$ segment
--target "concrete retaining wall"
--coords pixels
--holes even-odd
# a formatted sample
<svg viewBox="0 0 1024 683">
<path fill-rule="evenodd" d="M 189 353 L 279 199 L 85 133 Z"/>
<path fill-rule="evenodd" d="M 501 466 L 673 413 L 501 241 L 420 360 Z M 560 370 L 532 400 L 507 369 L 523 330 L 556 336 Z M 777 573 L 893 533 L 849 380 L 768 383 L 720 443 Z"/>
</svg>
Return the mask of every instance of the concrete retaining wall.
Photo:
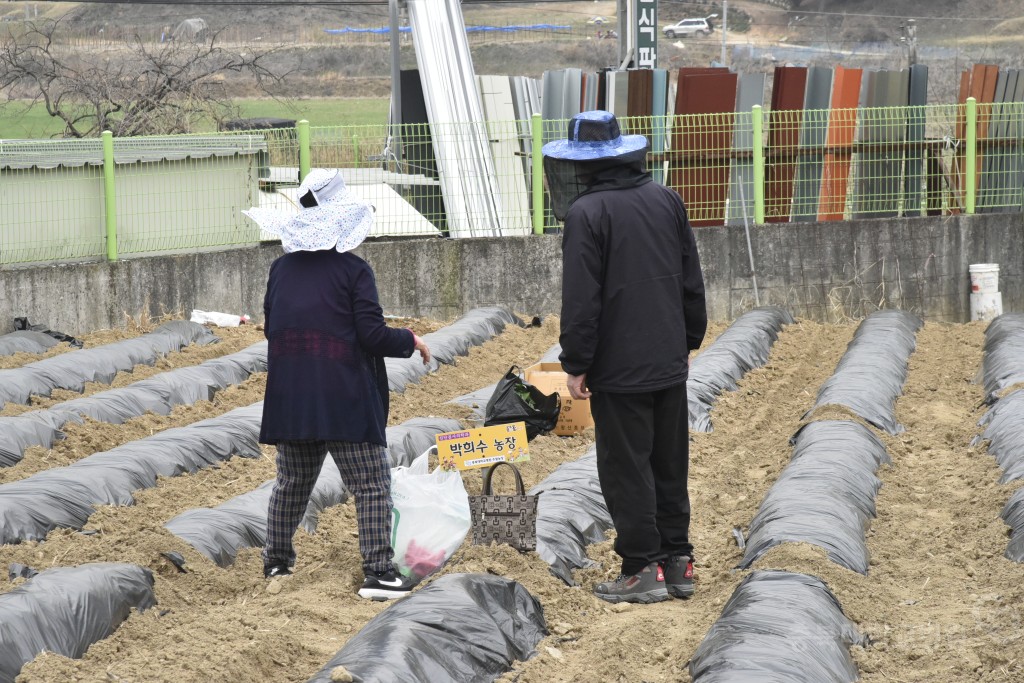
<svg viewBox="0 0 1024 683">
<path fill-rule="evenodd" d="M 785 304 L 796 316 L 825 321 L 861 316 L 880 307 L 901 307 L 933 320 L 961 322 L 969 318 L 969 263 L 999 263 L 1004 311 L 1024 311 L 1024 214 L 989 214 L 972 216 L 765 225 L 751 229 L 762 304 Z M 176 311 L 186 316 L 193 308 L 249 314 L 260 321 L 268 265 L 282 252 L 276 244 L 244 249 L 82 264 L 0 270 L 0 334 L 12 330 L 12 317 L 24 316 L 70 334 L 124 325 L 127 317 Z M 558 313 L 560 306 L 560 236 L 458 240 L 430 239 L 367 243 L 358 252 L 374 266 L 383 307 L 390 314 L 449 319 L 477 305 L 506 304 L 525 314 Z M 736 226 L 696 229 L 706 280 L 709 314 L 713 319 L 730 320 L 755 305 L 744 231 Z"/>
</svg>

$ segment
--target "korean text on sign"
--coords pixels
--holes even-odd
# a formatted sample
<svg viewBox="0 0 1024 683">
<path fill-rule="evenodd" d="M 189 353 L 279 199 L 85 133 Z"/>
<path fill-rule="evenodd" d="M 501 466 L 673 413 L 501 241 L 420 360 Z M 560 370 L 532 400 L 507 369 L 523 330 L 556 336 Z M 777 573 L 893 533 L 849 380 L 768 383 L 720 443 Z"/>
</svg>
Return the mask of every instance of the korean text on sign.
<svg viewBox="0 0 1024 683">
<path fill-rule="evenodd" d="M 446 470 L 464 470 L 485 467 L 501 462 L 519 463 L 529 459 L 528 444 L 525 423 L 517 422 L 436 435 L 436 441 L 440 466 Z"/>
</svg>

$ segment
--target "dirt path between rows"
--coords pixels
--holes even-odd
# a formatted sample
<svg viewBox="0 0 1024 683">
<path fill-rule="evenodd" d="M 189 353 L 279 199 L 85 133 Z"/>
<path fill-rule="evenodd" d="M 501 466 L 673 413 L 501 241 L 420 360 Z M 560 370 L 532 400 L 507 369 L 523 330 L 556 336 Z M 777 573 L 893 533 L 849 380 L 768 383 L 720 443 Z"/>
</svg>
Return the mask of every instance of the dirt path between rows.
<svg viewBox="0 0 1024 683">
<path fill-rule="evenodd" d="M 879 515 L 867 533 L 873 563 L 867 577 L 840 568 L 811 546 L 781 546 L 770 551 L 754 566 L 807 572 L 824 578 L 873 645 L 854 651 L 865 681 L 1018 681 L 1021 677 L 1020 567 L 1003 558 L 1007 534 L 998 512 L 1014 487 L 996 484 L 999 474 L 990 457 L 966 445 L 977 432 L 981 388 L 970 383 L 980 365 L 984 326 L 928 324 L 921 330 L 898 415 L 908 431 L 884 439 L 895 464 L 880 471 L 884 486 L 878 500 Z M 56 530 L 45 543 L 0 547 L 0 567 L 15 561 L 41 568 L 93 561 L 135 562 L 154 569 L 160 608 L 132 616 L 113 636 L 93 646 L 81 661 L 45 654 L 26 666 L 19 681 L 305 681 L 384 606 L 360 600 L 354 593 L 361 578 L 351 502 L 324 512 L 316 535 L 297 534 L 297 575 L 270 583 L 263 581 L 257 549 L 243 550 L 233 568 L 219 569 L 160 526 L 187 508 L 216 505 L 274 476 L 273 451 L 265 448 L 263 459 L 233 459 L 221 467 L 169 480 L 138 494 L 135 507 L 100 509 L 86 526 L 98 535 Z M 613 607 L 592 597 L 593 584 L 614 576 L 619 563 L 608 541 L 588 549 L 601 568 L 577 572 L 578 587 L 564 586 L 538 557 L 505 548 L 463 546 L 442 572 L 492 572 L 519 581 L 542 602 L 551 635 L 538 645 L 538 655 L 501 677 L 503 682 L 604 681 L 664 683 L 690 680 L 685 668 L 691 656 L 745 572 L 733 571 L 741 555 L 731 534 L 733 527 L 745 529 L 792 452 L 788 441 L 846 348 L 855 325 L 825 325 L 802 321 L 784 330 L 765 367 L 750 372 L 713 410 L 714 433 L 693 435 L 691 473 L 698 580 L 695 598 L 649 606 Z M 557 340 L 557 319 L 551 318 L 539 329 L 510 328 L 499 337 L 392 398 L 392 424 L 421 414 L 467 418 L 467 411 L 446 401 L 497 380 L 513 364 L 532 364 Z M 32 454 L 18 476 L 69 461 L 156 430 L 187 424 L 261 399 L 264 377 L 260 375 L 202 405 L 178 408 L 169 417 L 146 416 L 121 427 L 85 424 L 53 451 Z M 580 457 L 593 443 L 592 432 L 568 440 L 546 435 L 531 442 L 532 459 L 522 467 L 527 486 L 536 484 L 562 463 Z M 174 549 L 187 556 L 189 573 L 179 574 L 159 553 Z M 467 474 L 467 488 L 477 489 L 479 476 Z"/>
</svg>

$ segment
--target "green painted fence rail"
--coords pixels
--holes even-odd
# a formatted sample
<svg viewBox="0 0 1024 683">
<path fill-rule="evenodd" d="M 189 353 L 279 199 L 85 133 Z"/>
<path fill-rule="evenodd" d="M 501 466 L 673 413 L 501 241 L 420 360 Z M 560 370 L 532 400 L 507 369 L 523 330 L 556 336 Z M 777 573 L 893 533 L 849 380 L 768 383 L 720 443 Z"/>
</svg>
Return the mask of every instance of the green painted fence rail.
<svg viewBox="0 0 1024 683">
<path fill-rule="evenodd" d="M 340 168 L 353 195 L 375 206 L 377 221 L 372 237 L 448 236 L 454 210 L 477 211 L 486 204 L 489 234 L 536 235 L 557 224 L 546 208 L 540 147 L 545 126 L 564 130 L 564 122 L 546 122 L 536 115 L 529 121 L 487 121 L 487 138 L 494 161 L 480 172 L 488 174 L 488 196 L 447 203 L 444 196 L 462 186 L 446 173 L 446 155 L 459 153 L 461 141 L 480 128 L 471 122 L 436 125 L 313 127 L 301 120 L 295 128 L 194 135 L 82 140 L 0 140 L 0 265 L 128 258 L 142 255 L 228 248 L 270 240 L 241 211 L 255 205 L 296 211 L 296 186 L 311 168 Z M 668 125 L 650 118 L 623 118 L 624 130 L 651 130 L 655 124 L 663 126 L 667 149 L 648 156 L 648 166 L 685 199 L 694 226 L 773 222 L 1022 211 L 1024 195 L 1024 103 L 978 104 L 972 99 L 965 104 L 795 112 L 761 110 L 668 117 Z M 729 196 L 747 198 L 742 211 L 728 211 Z M 753 131 L 753 145 L 740 146 L 735 131 Z"/>
</svg>

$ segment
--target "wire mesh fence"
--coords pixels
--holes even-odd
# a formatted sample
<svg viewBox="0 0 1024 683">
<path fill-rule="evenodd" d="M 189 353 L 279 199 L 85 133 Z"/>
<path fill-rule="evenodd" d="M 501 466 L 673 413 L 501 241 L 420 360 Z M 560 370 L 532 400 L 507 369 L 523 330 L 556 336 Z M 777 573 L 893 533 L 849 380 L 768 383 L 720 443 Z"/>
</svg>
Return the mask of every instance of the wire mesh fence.
<svg viewBox="0 0 1024 683">
<path fill-rule="evenodd" d="M 523 235 L 559 227 L 533 174 L 532 148 L 547 131 L 566 131 L 566 121 L 525 121 L 454 122 L 450 123 L 281 128 L 202 135 L 115 139 L 108 179 L 100 140 L 0 141 L 0 263 L 9 264 L 128 256 L 254 244 L 270 238 L 240 212 L 255 205 L 297 212 L 297 185 L 308 167 L 340 168 L 350 192 L 376 209 L 375 237 Z M 650 141 L 649 166 L 656 180 L 678 192 L 686 202 L 693 226 L 920 216 L 980 212 L 1021 211 L 1024 200 L 1024 103 L 968 105 L 718 113 L 620 118 L 623 132 L 645 134 Z M 112 188 L 113 205 L 104 199 Z"/>
</svg>

